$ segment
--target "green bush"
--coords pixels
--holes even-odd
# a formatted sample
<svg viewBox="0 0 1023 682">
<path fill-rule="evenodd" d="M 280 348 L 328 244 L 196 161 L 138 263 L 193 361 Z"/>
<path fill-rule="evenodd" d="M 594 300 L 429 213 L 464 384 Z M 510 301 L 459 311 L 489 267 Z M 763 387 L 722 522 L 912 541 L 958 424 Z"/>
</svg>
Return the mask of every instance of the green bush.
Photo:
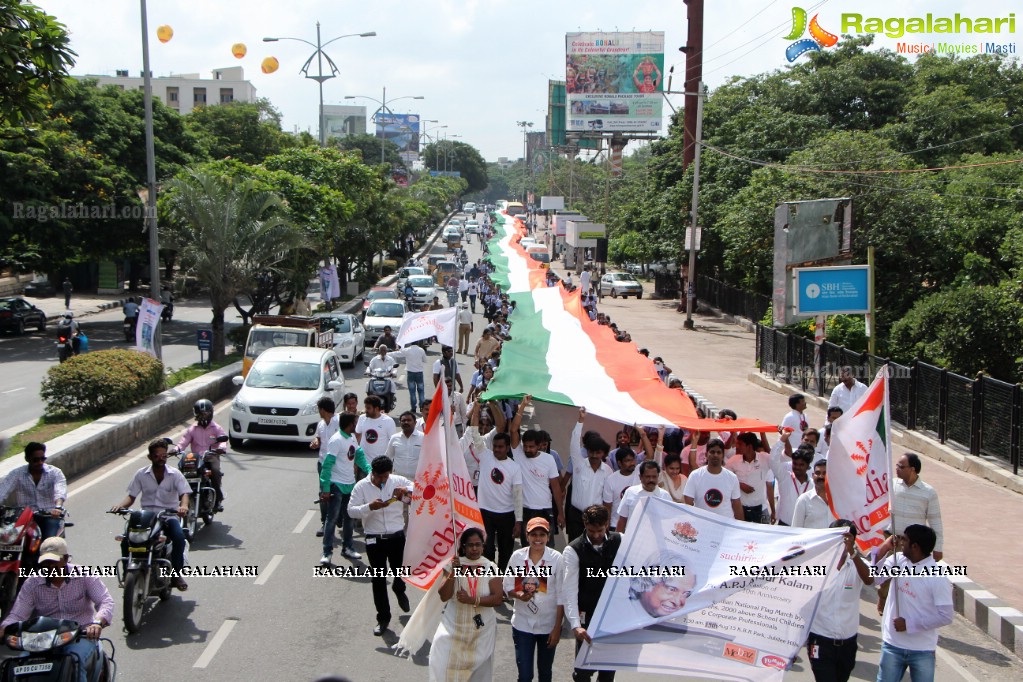
<svg viewBox="0 0 1023 682">
<path fill-rule="evenodd" d="M 251 325 L 249 324 L 245 324 L 236 326 L 227 331 L 226 336 L 228 341 L 234 344 L 237 349 L 242 350 L 245 345 Z"/>
<path fill-rule="evenodd" d="M 387 276 L 393 274 L 397 271 L 397 261 L 388 259 L 383 261 L 382 271 L 384 276 Z"/>
<path fill-rule="evenodd" d="M 104 350 L 79 355 L 50 368 L 42 384 L 41 394 L 46 404 L 46 416 L 95 417 L 124 410 L 142 402 L 164 389 L 164 370 L 162 362 L 147 354 L 131 350 Z"/>
</svg>

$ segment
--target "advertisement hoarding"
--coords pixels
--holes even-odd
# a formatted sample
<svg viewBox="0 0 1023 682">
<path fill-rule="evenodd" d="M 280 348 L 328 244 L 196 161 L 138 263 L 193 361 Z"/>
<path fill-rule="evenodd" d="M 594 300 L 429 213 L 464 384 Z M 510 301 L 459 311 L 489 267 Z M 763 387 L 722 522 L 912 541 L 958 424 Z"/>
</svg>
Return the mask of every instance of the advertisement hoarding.
<svg viewBox="0 0 1023 682">
<path fill-rule="evenodd" d="M 587 32 L 567 33 L 566 38 L 566 94 L 567 100 L 566 131 L 619 131 L 650 132 L 661 130 L 664 57 L 664 33 L 650 31 L 613 33 Z"/>
<path fill-rule="evenodd" d="M 324 124 L 327 137 L 343 137 L 366 134 L 367 130 L 367 112 L 364 106 L 325 105 L 324 110 Z"/>
<path fill-rule="evenodd" d="M 419 152 L 419 146 L 420 120 L 419 115 L 411 114 L 378 113 L 375 118 L 376 124 L 376 137 L 392 141 L 399 147 L 399 152 Z"/>
<path fill-rule="evenodd" d="M 796 315 L 801 316 L 813 315 L 862 314 L 869 312 L 869 269 L 867 265 L 794 268 L 794 288 L 796 292 Z"/>
</svg>

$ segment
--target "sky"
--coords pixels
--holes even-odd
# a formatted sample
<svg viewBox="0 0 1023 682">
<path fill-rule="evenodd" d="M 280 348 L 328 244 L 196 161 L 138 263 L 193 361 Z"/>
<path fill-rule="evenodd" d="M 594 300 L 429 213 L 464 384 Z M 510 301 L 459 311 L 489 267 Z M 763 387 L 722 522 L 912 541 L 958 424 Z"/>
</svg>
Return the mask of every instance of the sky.
<svg viewBox="0 0 1023 682">
<path fill-rule="evenodd" d="M 685 56 L 677 49 L 686 43 L 686 5 L 680 0 L 585 0 L 398 0 L 365 2 L 300 0 L 288 3 L 259 0 L 148 0 L 151 66 L 155 76 L 198 72 L 206 79 L 213 69 L 241 65 L 260 97 L 268 98 L 282 114 L 284 129 L 317 131 L 318 90 L 315 81 L 304 79 L 298 70 L 315 49 L 294 41 L 262 43 L 263 36 L 296 37 L 315 43 L 317 20 L 321 23 L 322 41 L 346 34 L 376 31 L 377 37 L 340 39 L 325 50 L 340 67 L 339 76 L 325 83 L 325 104 L 366 104 L 370 113 L 379 105 L 368 100 L 344 100 L 345 95 L 366 95 L 379 100 L 386 86 L 389 108 L 396 113 L 416 113 L 425 119 L 438 119 L 427 127 L 448 126 L 437 132 L 475 146 L 487 160 L 522 158 L 523 136 L 517 121 L 533 122 L 532 130 L 544 129 L 548 79 L 564 80 L 566 31 L 665 31 L 665 80 L 669 66 L 676 64 L 672 90 L 681 90 Z M 706 0 L 704 31 L 704 80 L 712 90 L 729 80 L 785 68 L 794 0 Z M 67 25 L 78 60 L 71 73 L 113 75 L 118 68 L 137 76 L 142 69 L 139 3 L 132 0 L 35 0 L 38 5 Z M 1023 6 L 1006 0 L 946 1 L 798 0 L 826 31 L 841 33 L 841 14 L 854 13 L 880 18 L 937 16 L 1004 17 L 1016 12 L 1016 32 L 997 35 L 934 35 L 881 38 L 874 44 L 895 49 L 899 41 L 979 45 L 984 39 L 1015 46 L 1017 57 L 1023 49 Z M 260 63 L 266 55 L 278 58 L 281 67 L 274 74 L 261 74 Z M 156 28 L 171 25 L 175 35 L 167 44 L 156 40 Z M 240 42 L 247 45 L 248 54 L 240 61 L 231 54 L 231 45 Z M 670 96 L 675 107 L 681 107 L 682 95 Z M 423 101 L 396 98 L 422 95 Z"/>
</svg>

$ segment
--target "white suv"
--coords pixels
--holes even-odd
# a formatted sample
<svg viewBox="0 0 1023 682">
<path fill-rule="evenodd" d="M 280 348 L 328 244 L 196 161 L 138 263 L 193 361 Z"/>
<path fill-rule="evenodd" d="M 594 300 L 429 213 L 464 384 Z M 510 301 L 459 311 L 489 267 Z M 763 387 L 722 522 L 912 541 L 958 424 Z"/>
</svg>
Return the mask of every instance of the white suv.
<svg viewBox="0 0 1023 682">
<path fill-rule="evenodd" d="M 245 438 L 264 440 L 307 442 L 314 437 L 319 416 L 317 402 L 323 397 L 330 397 L 339 405 L 344 391 L 344 379 L 337 356 L 332 349 L 305 347 L 273 347 L 260 354 L 245 377 L 235 376 L 232 381 L 241 388 L 232 403 L 229 434 L 231 448 L 239 448 Z"/>
</svg>

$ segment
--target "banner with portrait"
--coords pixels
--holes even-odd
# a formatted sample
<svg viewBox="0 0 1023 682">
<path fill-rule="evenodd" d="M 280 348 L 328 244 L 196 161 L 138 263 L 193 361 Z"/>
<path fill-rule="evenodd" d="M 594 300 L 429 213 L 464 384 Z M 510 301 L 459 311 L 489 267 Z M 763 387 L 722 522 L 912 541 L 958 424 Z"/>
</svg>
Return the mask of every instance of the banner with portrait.
<svg viewBox="0 0 1023 682">
<path fill-rule="evenodd" d="M 588 628 L 593 643 L 581 647 L 575 666 L 595 670 L 616 670 L 679 675 L 700 675 L 720 679 L 777 681 L 806 640 L 827 575 L 834 571 L 843 548 L 844 529 L 811 530 L 739 522 L 688 506 L 646 496 L 634 512 Z"/>
<path fill-rule="evenodd" d="M 160 302 L 150 298 L 144 298 L 140 304 L 136 327 L 136 349 L 157 358 L 161 357 L 160 339 L 156 332 L 161 318 L 162 311 L 164 307 Z"/>
</svg>

